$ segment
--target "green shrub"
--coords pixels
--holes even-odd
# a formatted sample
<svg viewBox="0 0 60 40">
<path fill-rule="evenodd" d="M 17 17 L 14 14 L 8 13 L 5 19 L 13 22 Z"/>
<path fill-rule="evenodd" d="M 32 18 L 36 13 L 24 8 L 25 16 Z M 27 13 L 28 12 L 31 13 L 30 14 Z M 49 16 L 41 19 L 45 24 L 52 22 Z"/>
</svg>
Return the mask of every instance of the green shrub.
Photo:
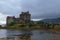
<svg viewBox="0 0 60 40">
<path fill-rule="evenodd" d="M 26 24 L 20 24 L 19 27 L 26 27 Z"/>
<path fill-rule="evenodd" d="M 16 23 L 12 22 L 8 25 L 10 26 L 14 26 L 15 24 Z"/>
</svg>

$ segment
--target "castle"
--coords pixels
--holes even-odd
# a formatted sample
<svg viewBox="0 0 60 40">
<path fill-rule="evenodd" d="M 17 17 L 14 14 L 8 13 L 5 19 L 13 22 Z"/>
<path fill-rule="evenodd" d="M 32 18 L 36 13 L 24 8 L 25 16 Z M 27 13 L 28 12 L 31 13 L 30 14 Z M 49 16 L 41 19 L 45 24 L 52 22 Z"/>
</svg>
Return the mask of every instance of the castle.
<svg viewBox="0 0 60 40">
<path fill-rule="evenodd" d="M 6 23 L 7 25 L 13 22 L 19 24 L 30 24 L 31 22 L 31 13 L 30 15 L 28 10 L 27 12 L 21 12 L 21 13 L 18 18 L 15 18 L 15 16 L 7 16 L 6 21 Z"/>
</svg>

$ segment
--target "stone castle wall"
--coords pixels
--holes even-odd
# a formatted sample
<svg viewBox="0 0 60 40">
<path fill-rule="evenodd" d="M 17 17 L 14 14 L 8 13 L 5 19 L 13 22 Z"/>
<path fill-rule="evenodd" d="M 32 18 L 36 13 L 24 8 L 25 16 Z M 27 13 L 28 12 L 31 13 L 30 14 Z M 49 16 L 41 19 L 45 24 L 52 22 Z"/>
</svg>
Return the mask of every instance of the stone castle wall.
<svg viewBox="0 0 60 40">
<path fill-rule="evenodd" d="M 11 23 L 12 22 L 14 22 L 18 24 L 20 23 L 21 24 L 29 24 L 31 20 L 31 13 L 30 15 L 28 11 L 26 12 L 22 12 L 19 16 L 19 18 L 15 18 L 15 16 L 7 16 L 6 23 L 7 25 Z"/>
</svg>

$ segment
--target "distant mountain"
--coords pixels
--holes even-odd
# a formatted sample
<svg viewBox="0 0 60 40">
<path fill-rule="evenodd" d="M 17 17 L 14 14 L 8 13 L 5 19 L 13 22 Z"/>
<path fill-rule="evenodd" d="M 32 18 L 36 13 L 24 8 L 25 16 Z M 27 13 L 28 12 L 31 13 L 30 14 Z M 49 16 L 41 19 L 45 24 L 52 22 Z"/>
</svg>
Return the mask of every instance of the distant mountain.
<svg viewBox="0 0 60 40">
<path fill-rule="evenodd" d="M 44 22 L 48 22 L 55 23 L 60 23 L 60 18 L 54 18 L 52 19 L 43 19 Z"/>
</svg>

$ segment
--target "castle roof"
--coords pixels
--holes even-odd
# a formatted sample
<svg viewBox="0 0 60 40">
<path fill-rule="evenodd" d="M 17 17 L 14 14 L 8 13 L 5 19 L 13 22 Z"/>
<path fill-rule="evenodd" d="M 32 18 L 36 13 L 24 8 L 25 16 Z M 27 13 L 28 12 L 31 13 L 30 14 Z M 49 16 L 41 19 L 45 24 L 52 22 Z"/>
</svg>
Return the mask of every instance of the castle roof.
<svg viewBox="0 0 60 40">
<path fill-rule="evenodd" d="M 10 18 L 11 18 L 16 16 L 6 16 Z"/>
</svg>

